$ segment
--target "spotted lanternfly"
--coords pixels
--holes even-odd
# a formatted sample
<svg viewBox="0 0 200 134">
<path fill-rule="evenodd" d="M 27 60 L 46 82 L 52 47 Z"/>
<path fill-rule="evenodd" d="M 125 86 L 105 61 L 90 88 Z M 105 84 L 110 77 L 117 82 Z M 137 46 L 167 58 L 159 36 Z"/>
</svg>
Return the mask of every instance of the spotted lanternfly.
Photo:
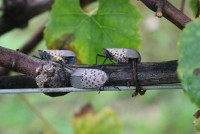
<svg viewBox="0 0 200 134">
<path fill-rule="evenodd" d="M 137 59 L 139 63 L 141 61 L 141 57 L 139 53 L 139 52 L 134 49 L 124 48 L 103 48 L 104 53 L 106 58 L 109 58 L 107 59 L 113 60 L 119 63 L 128 63 L 129 61 L 129 60 L 133 59 Z"/>
<path fill-rule="evenodd" d="M 139 92 L 140 95 L 143 95 L 144 94 L 146 90 L 142 89 L 138 81 L 137 74 L 137 63 L 140 62 L 141 62 L 141 57 L 139 53 L 139 52 L 134 49 L 124 48 L 105 48 L 103 49 L 104 53 L 105 56 L 97 54 L 99 55 L 96 56 L 106 57 L 105 58 L 105 59 L 103 63 L 104 64 L 107 59 L 108 59 L 113 62 L 113 60 L 117 62 L 118 63 L 129 63 L 132 67 L 132 76 L 136 87 L 136 91 L 134 92 L 132 96 L 136 96 Z M 96 58 L 96 64 L 97 62 L 97 57 Z"/>
<path fill-rule="evenodd" d="M 108 76 L 104 71 L 96 69 L 79 68 L 73 72 L 71 76 L 71 85 L 76 88 L 83 88 L 81 89 L 88 88 L 86 89 L 93 88 L 100 88 L 104 86 L 104 85 L 108 80 Z"/>
<path fill-rule="evenodd" d="M 38 50 L 39 54 L 41 58 L 41 59 L 55 61 L 53 62 L 58 62 L 64 64 L 74 64 L 76 61 L 76 56 L 74 52 L 67 50 Z"/>
</svg>

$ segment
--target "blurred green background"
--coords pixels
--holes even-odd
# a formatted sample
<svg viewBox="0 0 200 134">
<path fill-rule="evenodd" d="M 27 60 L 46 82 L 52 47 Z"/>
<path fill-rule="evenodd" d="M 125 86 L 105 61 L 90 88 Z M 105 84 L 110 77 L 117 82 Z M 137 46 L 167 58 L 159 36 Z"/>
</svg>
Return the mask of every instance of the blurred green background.
<svg viewBox="0 0 200 134">
<path fill-rule="evenodd" d="M 144 134 L 146 133 L 151 134 L 182 134 L 195 133 L 192 123 L 194 119 L 193 115 L 198 108 L 192 104 L 189 99 L 182 90 L 167 90 L 161 91 L 155 90 L 153 91 L 149 91 L 143 96 L 138 96 L 132 99 L 131 96 L 132 92 L 126 91 L 128 92 L 101 92 L 99 95 L 98 92 L 82 93 L 71 93 L 61 97 L 51 98 L 42 94 L 7 95 L 0 95 L 0 133 L 5 134 L 29 133 L 30 134 L 52 134 L 54 129 L 59 134 L 73 134 L 75 131 L 73 123 L 74 115 L 77 112 L 87 103 L 91 103 L 97 113 L 108 107 L 116 114 L 116 118 L 121 122 L 123 134 L 133 134 L 131 133 Z M 140 31 L 142 40 L 142 45 L 139 50 L 142 56 L 142 62 L 149 62 L 164 61 L 178 59 L 178 56 L 176 42 L 181 31 L 170 22 L 164 18 L 158 19 L 154 13 L 147 8 L 139 1 L 132 1 L 138 8 L 143 18 L 142 18 Z M 29 27 L 25 29 L 16 29 L 0 37 L 0 45 L 12 49 L 18 49 L 33 35 L 42 24 L 46 23 L 48 17 L 48 13 L 45 13 L 37 17 L 36 17 L 29 23 Z M 32 53 L 37 55 L 37 49 L 46 49 L 44 40 Z M 184 12 L 192 18 L 192 14 L 187 2 Z M 177 6 L 175 7 L 180 8 L 181 1 L 170 1 Z M 94 126 L 98 128 L 102 124 Z M 105 122 L 109 127 L 109 122 Z M 85 120 L 86 123 L 89 120 Z"/>
</svg>

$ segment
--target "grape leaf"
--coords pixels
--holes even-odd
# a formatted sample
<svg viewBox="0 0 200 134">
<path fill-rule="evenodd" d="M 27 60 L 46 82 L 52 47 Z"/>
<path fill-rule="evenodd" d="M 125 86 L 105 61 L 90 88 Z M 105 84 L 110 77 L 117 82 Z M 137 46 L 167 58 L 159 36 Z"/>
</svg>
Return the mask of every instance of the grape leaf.
<svg viewBox="0 0 200 134">
<path fill-rule="evenodd" d="M 130 2 L 129 0 L 99 0 L 99 4 L 98 9 L 96 13 L 91 14 L 92 12 L 87 14 L 83 12 L 81 8 L 78 0 L 56 0 L 53 6 L 50 14 L 50 18 L 45 30 L 45 38 L 47 45 L 49 49 L 56 49 L 64 47 L 73 51 L 77 54 L 79 61 L 83 63 L 95 63 L 95 57 L 97 53 L 102 53 L 102 48 L 135 48 L 137 49 L 140 44 L 140 37 L 138 31 L 140 16 L 139 12 L 136 9 Z"/>
<path fill-rule="evenodd" d="M 179 39 L 178 44 L 180 56 L 179 64 L 178 69 L 178 73 L 182 83 L 183 87 L 190 97 L 192 101 L 200 107 L 200 20 L 199 18 L 194 21 L 188 24 L 183 31 Z"/>
</svg>

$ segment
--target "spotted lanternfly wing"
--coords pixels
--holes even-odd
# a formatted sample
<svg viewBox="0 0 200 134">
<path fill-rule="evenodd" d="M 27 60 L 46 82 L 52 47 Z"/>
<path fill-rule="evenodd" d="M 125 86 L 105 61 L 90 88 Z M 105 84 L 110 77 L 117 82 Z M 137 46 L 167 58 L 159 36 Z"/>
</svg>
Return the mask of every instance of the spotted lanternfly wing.
<svg viewBox="0 0 200 134">
<path fill-rule="evenodd" d="M 76 88 L 83 88 L 81 89 L 88 88 L 86 89 L 95 88 L 99 88 L 103 86 L 106 82 L 108 80 L 108 76 L 107 75 L 104 71 L 96 69 L 90 69 L 82 68 L 78 68 L 77 70 L 72 73 L 71 78 L 71 85 Z"/>
<path fill-rule="evenodd" d="M 128 60 L 131 59 L 138 59 L 139 63 L 141 61 L 141 57 L 139 53 L 139 52 L 134 49 L 124 48 L 104 48 L 104 54 L 109 58 L 112 60 L 113 58 L 116 61 L 120 63 L 128 63 Z"/>
<path fill-rule="evenodd" d="M 76 61 L 76 56 L 74 52 L 67 50 L 38 50 L 39 54 L 41 58 L 42 59 L 47 60 L 51 60 L 56 62 L 60 62 L 66 64 L 74 64 Z"/>
</svg>

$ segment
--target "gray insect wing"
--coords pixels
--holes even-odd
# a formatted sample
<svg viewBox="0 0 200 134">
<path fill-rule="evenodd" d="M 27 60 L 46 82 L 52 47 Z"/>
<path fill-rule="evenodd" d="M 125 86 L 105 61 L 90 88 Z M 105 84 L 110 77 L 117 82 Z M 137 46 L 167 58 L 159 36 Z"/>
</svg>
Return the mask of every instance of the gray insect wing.
<svg viewBox="0 0 200 134">
<path fill-rule="evenodd" d="M 126 57 L 130 59 L 138 59 L 139 62 L 141 62 L 141 56 L 137 50 L 133 49 L 126 49 Z"/>
<path fill-rule="evenodd" d="M 45 60 L 52 60 L 54 56 L 55 57 L 60 57 L 63 61 L 67 60 L 67 64 L 74 64 L 76 61 L 76 57 L 75 53 L 69 50 L 38 50 L 40 57 Z"/>
<path fill-rule="evenodd" d="M 107 82 L 108 78 L 107 74 L 104 71 L 96 69 L 79 68 L 77 69 L 72 73 L 70 81 L 71 81 L 71 85 L 76 88 L 86 89 L 99 88 L 101 87 Z"/>
<path fill-rule="evenodd" d="M 75 53 L 69 50 L 38 50 L 40 56 L 45 53 L 47 53 L 51 55 L 54 55 L 64 57 L 76 57 Z"/>
</svg>

